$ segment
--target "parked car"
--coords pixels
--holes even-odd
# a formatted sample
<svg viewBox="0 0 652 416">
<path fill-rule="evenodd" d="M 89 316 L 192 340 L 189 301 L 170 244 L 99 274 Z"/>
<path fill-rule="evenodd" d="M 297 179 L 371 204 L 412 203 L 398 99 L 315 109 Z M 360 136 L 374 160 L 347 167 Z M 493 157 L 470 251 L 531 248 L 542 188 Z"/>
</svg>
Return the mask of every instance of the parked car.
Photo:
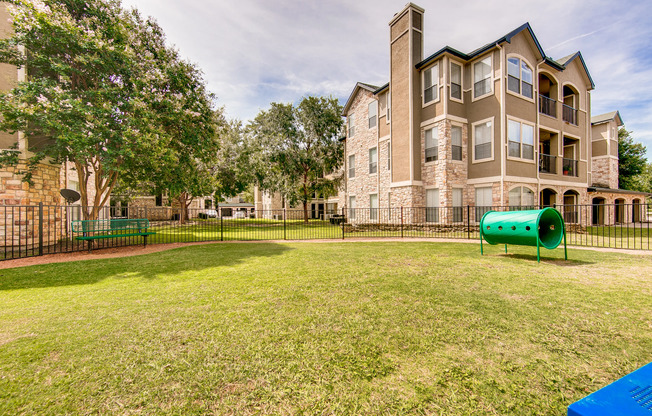
<svg viewBox="0 0 652 416">
<path fill-rule="evenodd" d="M 235 218 L 239 218 L 243 219 L 246 218 L 246 212 L 244 211 L 236 211 L 233 213 L 233 217 Z"/>
<path fill-rule="evenodd" d="M 216 210 L 210 209 L 208 210 L 203 211 L 205 212 L 201 212 L 198 214 L 198 218 L 203 219 L 213 218 L 217 218 L 218 217 L 217 212 Z"/>
</svg>

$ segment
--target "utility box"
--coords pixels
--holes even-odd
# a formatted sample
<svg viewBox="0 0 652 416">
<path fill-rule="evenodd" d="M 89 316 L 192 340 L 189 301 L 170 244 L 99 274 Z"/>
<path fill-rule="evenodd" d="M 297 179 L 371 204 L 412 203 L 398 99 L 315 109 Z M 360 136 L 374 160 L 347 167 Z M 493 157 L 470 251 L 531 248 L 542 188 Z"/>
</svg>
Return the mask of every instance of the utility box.
<svg viewBox="0 0 652 416">
<path fill-rule="evenodd" d="M 568 407 L 568 416 L 652 416 L 652 362 L 645 366 L 576 402 Z"/>
</svg>

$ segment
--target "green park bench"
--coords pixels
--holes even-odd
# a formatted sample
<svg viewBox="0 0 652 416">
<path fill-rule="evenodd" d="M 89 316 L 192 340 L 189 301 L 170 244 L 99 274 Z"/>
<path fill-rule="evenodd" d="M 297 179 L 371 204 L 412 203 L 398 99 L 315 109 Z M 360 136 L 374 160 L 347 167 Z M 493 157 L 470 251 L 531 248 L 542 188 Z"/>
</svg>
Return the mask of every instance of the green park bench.
<svg viewBox="0 0 652 416">
<path fill-rule="evenodd" d="M 80 220 L 71 222 L 71 228 L 74 233 L 82 233 L 82 236 L 74 237 L 78 240 L 89 241 L 89 251 L 92 251 L 93 240 L 126 237 L 144 236 L 144 247 L 147 243 L 147 237 L 157 233 L 146 231 L 150 226 L 148 219 L 106 219 L 104 220 Z"/>
</svg>

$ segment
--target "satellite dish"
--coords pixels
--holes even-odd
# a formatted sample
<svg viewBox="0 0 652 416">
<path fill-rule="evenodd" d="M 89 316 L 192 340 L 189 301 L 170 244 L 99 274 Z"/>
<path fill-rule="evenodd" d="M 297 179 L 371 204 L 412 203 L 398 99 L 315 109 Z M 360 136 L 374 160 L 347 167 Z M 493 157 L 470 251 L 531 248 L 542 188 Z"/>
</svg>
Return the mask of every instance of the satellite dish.
<svg viewBox="0 0 652 416">
<path fill-rule="evenodd" d="M 61 189 L 60 192 L 61 196 L 70 204 L 72 204 L 78 201 L 81 197 L 80 193 L 74 190 L 70 189 Z"/>
</svg>

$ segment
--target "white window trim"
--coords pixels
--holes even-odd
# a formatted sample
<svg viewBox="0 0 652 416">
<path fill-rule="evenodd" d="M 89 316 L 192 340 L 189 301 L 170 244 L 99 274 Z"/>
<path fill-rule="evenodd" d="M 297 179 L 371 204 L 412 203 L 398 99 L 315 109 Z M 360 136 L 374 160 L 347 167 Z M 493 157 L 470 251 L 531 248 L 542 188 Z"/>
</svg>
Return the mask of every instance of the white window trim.
<svg viewBox="0 0 652 416">
<path fill-rule="evenodd" d="M 490 162 L 495 160 L 495 120 L 494 122 L 495 117 L 490 117 L 476 122 L 471 124 L 471 144 L 472 160 L 472 164 Z M 475 155 L 475 126 L 481 124 L 491 121 L 491 157 L 484 159 L 476 160 Z"/>
<path fill-rule="evenodd" d="M 376 146 L 372 146 L 374 147 L 369 148 L 367 153 L 368 159 L 368 167 L 367 172 L 370 176 L 374 176 L 378 174 L 379 167 L 378 166 L 379 155 L 378 152 L 378 147 Z M 371 164 L 371 157 L 370 159 L 371 154 L 371 150 L 374 150 L 372 149 L 376 149 L 376 171 L 375 173 L 371 173 L 369 172 L 369 168 Z"/>
<path fill-rule="evenodd" d="M 423 130 L 424 137 L 423 156 L 423 160 L 424 166 L 428 166 L 436 164 L 439 160 L 441 160 L 439 157 L 439 125 L 435 124 L 433 124 Z M 426 156 L 425 154 L 427 149 L 426 144 L 426 132 L 430 130 L 434 130 L 435 128 L 437 131 L 437 135 L 436 139 L 437 145 L 437 159 L 432 161 L 427 161 L 426 163 Z"/>
<path fill-rule="evenodd" d="M 463 104 L 464 100 L 464 66 L 461 62 L 457 61 L 451 59 L 449 65 L 448 81 L 449 91 L 449 97 L 451 101 L 457 102 Z M 452 97 L 451 93 L 452 93 L 451 85 L 452 85 L 451 79 L 452 79 L 452 64 L 458 65 L 460 68 L 461 83 L 460 86 L 461 97 L 460 99 Z"/>
<path fill-rule="evenodd" d="M 441 78 L 441 74 L 439 62 L 438 62 L 433 65 L 421 71 L 421 86 L 422 104 L 422 108 L 440 102 L 440 93 L 441 81 L 440 83 Z M 436 87 L 434 90 L 436 93 L 436 98 L 428 102 L 425 101 L 425 75 L 426 71 L 430 70 L 435 67 L 437 67 L 437 82 Z"/>
<path fill-rule="evenodd" d="M 371 120 L 371 118 L 369 114 L 369 109 L 372 105 L 375 106 L 376 113 L 375 118 L 375 125 L 372 127 L 367 127 L 371 130 L 376 129 L 378 128 L 379 120 L 379 109 L 378 102 L 377 100 L 373 100 L 373 101 L 369 103 L 368 108 L 368 119 L 367 117 L 368 126 Z"/>
<path fill-rule="evenodd" d="M 451 157 L 450 162 L 455 163 L 462 164 L 460 163 L 465 163 L 464 152 L 464 142 L 463 138 L 464 124 L 452 121 L 451 122 L 451 141 L 450 139 L 451 147 Z M 454 127 L 458 127 L 462 130 L 461 137 L 462 156 L 462 160 L 456 160 L 452 158 L 452 128 Z"/>
<path fill-rule="evenodd" d="M 484 55 L 475 60 L 471 64 L 471 92 L 472 102 L 474 102 L 490 96 L 494 96 L 494 54 L 492 50 L 488 55 Z M 489 92 L 481 96 L 475 97 L 475 92 L 474 88 L 475 82 L 475 64 L 487 58 L 489 57 L 491 61 L 491 69 L 489 78 L 491 87 Z"/>
<path fill-rule="evenodd" d="M 387 95 L 386 110 L 386 124 L 390 124 L 391 118 L 391 92 L 388 91 Z"/>
<path fill-rule="evenodd" d="M 355 179 L 356 177 L 356 169 L 355 162 L 357 158 L 355 153 L 353 154 L 349 154 L 346 161 L 347 165 L 347 179 Z M 353 168 L 354 172 L 354 176 L 352 177 L 349 176 L 349 172 L 351 167 L 350 164 L 350 158 L 353 157 L 354 159 L 354 164 Z"/>
<path fill-rule="evenodd" d="M 380 203 L 379 194 L 376 190 L 376 192 L 372 192 L 368 193 L 369 209 L 369 221 L 377 222 L 379 221 L 380 213 Z M 371 200 L 372 196 L 376 196 L 376 201 L 377 207 L 375 208 L 374 209 L 371 205 Z M 371 218 L 372 214 L 372 209 L 376 210 L 375 214 L 377 218 L 373 219 Z"/>
<path fill-rule="evenodd" d="M 355 134 L 355 114 L 350 114 L 347 118 L 347 137 L 353 137 Z M 351 130 L 353 130 L 353 134 L 351 134 Z"/>
<path fill-rule="evenodd" d="M 508 190 L 507 195 L 508 199 L 507 206 L 510 207 L 514 206 L 515 207 L 521 207 L 525 206 L 526 207 L 530 205 L 523 205 L 523 188 L 526 188 L 532 192 L 533 198 L 533 202 L 532 206 L 537 206 L 537 195 L 536 191 L 531 188 L 531 187 L 524 184 L 521 184 L 513 186 L 509 189 Z M 509 200 L 509 196 L 512 190 L 519 188 L 520 190 L 520 204 L 518 205 L 511 205 L 511 201 Z"/>
<path fill-rule="evenodd" d="M 538 137 L 538 131 L 534 123 L 521 119 L 509 116 L 507 118 L 508 122 L 506 124 L 507 138 L 507 150 L 506 155 L 508 160 L 518 161 L 520 162 L 527 163 L 536 164 L 538 160 L 538 146 L 539 142 Z M 525 124 L 531 126 L 533 129 L 533 159 L 527 159 L 520 157 L 509 156 L 509 120 L 517 122 L 521 125 L 520 129 L 521 147 L 523 144 L 522 141 L 522 125 Z M 523 153 L 521 148 L 521 155 Z"/>
<path fill-rule="evenodd" d="M 452 186 L 451 195 L 451 206 L 454 208 L 464 208 L 465 193 L 464 190 L 465 188 L 462 186 Z M 453 195 L 454 191 L 459 189 L 461 192 L 461 196 L 462 198 L 461 205 L 454 205 L 454 199 Z M 451 222 L 455 224 L 463 223 L 465 214 L 464 209 L 462 212 L 462 220 L 460 221 L 453 221 L 454 218 L 451 218 Z"/>
<path fill-rule="evenodd" d="M 538 91 L 537 86 L 535 82 L 535 76 L 536 74 L 534 68 L 528 60 L 517 54 L 510 54 L 506 57 L 505 66 L 506 70 L 505 71 L 504 87 L 506 92 L 511 95 L 533 103 L 535 103 L 535 97 L 538 97 Z M 523 95 L 521 90 L 521 93 L 517 93 L 512 91 L 508 88 L 508 82 L 509 76 L 507 68 L 508 68 L 508 60 L 511 58 L 516 58 L 526 63 L 532 71 L 533 75 L 533 82 L 532 87 L 533 97 L 531 98 Z M 520 61 L 519 64 L 519 75 L 521 78 L 519 78 L 519 88 L 522 90 L 522 77 L 521 72 Z M 547 116 L 555 119 L 556 117 Z"/>
</svg>

